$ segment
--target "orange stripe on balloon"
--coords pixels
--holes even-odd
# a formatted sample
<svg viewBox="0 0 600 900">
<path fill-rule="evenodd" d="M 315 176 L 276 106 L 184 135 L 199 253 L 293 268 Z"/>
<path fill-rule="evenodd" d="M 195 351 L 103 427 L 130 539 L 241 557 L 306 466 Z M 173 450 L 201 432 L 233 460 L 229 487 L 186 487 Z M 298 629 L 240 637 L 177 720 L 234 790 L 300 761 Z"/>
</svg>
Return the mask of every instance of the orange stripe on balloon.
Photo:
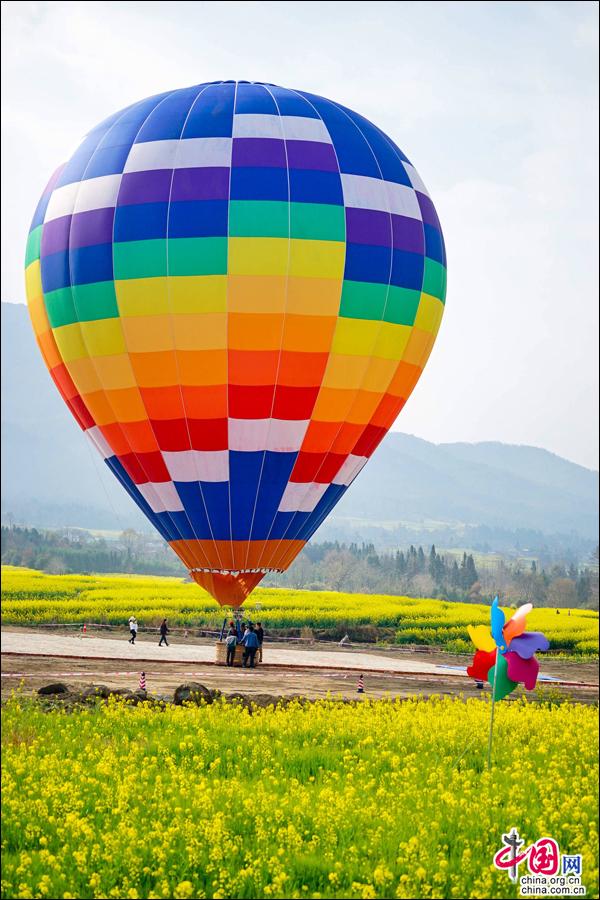
<svg viewBox="0 0 600 900">
<path fill-rule="evenodd" d="M 277 371 L 279 359 L 279 350 L 229 350 L 229 369 L 228 380 L 230 385 L 273 385 Z"/>
<path fill-rule="evenodd" d="M 189 569 L 209 567 L 214 569 L 235 570 L 243 561 L 246 568 L 255 568 L 259 566 L 281 568 L 281 561 L 288 552 L 299 553 L 306 542 L 299 540 L 273 540 L 245 541 L 215 540 L 204 539 L 186 541 L 178 540 L 169 542 Z M 271 560 L 265 563 L 266 556 Z M 263 561 L 259 562 L 262 555 Z"/>
</svg>

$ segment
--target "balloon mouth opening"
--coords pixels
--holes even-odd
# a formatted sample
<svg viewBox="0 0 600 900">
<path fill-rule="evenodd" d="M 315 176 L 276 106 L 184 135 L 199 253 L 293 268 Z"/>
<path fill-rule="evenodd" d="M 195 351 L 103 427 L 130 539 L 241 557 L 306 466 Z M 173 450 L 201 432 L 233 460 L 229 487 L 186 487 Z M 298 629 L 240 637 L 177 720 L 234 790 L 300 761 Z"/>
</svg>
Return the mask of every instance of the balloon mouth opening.
<svg viewBox="0 0 600 900">
<path fill-rule="evenodd" d="M 192 574 L 197 573 L 206 573 L 225 576 L 231 576 L 235 578 L 248 573 L 265 575 L 269 573 L 281 573 L 285 570 L 283 568 L 269 567 L 230 569 L 202 567 L 195 567 L 189 570 Z"/>
<path fill-rule="evenodd" d="M 190 568 L 190 573 L 195 582 L 209 592 L 221 606 L 230 606 L 238 609 L 244 602 L 247 597 L 268 572 L 283 570 L 279 569 L 265 568 L 243 569 L 221 569 L 199 568 Z"/>
</svg>

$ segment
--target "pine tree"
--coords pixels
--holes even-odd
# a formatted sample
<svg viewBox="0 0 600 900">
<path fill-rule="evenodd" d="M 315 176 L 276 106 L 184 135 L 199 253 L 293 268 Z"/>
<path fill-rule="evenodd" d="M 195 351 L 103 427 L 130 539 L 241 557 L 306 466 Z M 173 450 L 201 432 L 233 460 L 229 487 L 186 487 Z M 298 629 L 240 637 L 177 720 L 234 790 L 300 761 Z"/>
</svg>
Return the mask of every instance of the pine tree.
<svg viewBox="0 0 600 900">
<path fill-rule="evenodd" d="M 435 545 L 432 544 L 429 557 L 429 573 L 434 580 L 437 580 L 437 556 L 436 552 Z"/>
<path fill-rule="evenodd" d="M 397 551 L 396 556 L 396 570 L 398 574 L 402 575 L 406 573 L 406 560 L 403 551 Z"/>
</svg>

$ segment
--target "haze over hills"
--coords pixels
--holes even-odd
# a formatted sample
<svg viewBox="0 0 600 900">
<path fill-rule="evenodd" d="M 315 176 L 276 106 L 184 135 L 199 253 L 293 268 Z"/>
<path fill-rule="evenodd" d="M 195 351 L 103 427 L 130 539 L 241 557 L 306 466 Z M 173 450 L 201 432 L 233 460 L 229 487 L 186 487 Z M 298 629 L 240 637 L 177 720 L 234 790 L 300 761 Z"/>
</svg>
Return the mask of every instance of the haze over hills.
<svg viewBox="0 0 600 900">
<path fill-rule="evenodd" d="M 598 539 L 598 474 L 539 448 L 490 442 L 474 444 L 457 443 L 436 445 L 415 437 L 396 432 L 388 435 L 373 458 L 317 534 L 316 539 L 372 540 L 380 545 L 434 539 L 447 546 L 486 544 L 492 549 L 532 542 L 589 545 Z M 119 530 L 126 527 L 148 530 L 150 526 L 83 437 L 55 389 L 36 348 L 26 308 L 22 305 L 2 303 L 2 516 L 17 523 L 45 527 L 72 526 Z"/>
</svg>

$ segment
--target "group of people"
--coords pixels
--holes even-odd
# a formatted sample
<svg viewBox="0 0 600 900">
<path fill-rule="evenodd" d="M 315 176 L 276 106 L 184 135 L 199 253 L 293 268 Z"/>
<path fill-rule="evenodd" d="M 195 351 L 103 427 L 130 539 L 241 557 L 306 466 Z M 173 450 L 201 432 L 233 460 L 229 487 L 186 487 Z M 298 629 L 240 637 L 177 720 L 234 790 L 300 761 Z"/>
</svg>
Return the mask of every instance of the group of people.
<svg viewBox="0 0 600 900">
<path fill-rule="evenodd" d="M 238 632 L 235 623 L 231 620 L 226 640 L 226 664 L 230 667 L 234 666 L 237 645 L 241 644 L 244 648 L 241 666 L 255 668 L 257 652 L 259 662 L 262 662 L 262 649 L 264 637 L 264 630 L 260 621 L 255 624 L 249 623 L 245 623 L 242 637 L 238 638 Z"/>
<path fill-rule="evenodd" d="M 237 645 L 244 646 L 242 661 L 243 667 L 255 668 L 257 653 L 259 662 L 262 662 L 262 649 L 264 637 L 264 630 L 260 621 L 255 624 L 248 622 L 243 625 L 243 633 L 240 638 L 235 622 L 231 620 L 226 638 L 226 660 L 227 666 L 234 666 Z M 138 623 L 136 617 L 132 615 L 129 619 L 129 625 L 130 637 L 128 642 L 135 646 L 138 630 Z M 161 622 L 159 630 L 160 634 L 159 647 L 163 645 L 169 646 L 167 638 L 169 631 L 166 617 Z"/>
<path fill-rule="evenodd" d="M 129 619 L 129 625 L 130 637 L 128 641 L 134 646 L 138 631 L 138 623 L 136 617 L 132 615 Z M 160 635 L 159 646 L 165 645 L 168 646 L 167 635 L 169 631 L 166 618 L 164 618 L 159 629 Z"/>
</svg>

